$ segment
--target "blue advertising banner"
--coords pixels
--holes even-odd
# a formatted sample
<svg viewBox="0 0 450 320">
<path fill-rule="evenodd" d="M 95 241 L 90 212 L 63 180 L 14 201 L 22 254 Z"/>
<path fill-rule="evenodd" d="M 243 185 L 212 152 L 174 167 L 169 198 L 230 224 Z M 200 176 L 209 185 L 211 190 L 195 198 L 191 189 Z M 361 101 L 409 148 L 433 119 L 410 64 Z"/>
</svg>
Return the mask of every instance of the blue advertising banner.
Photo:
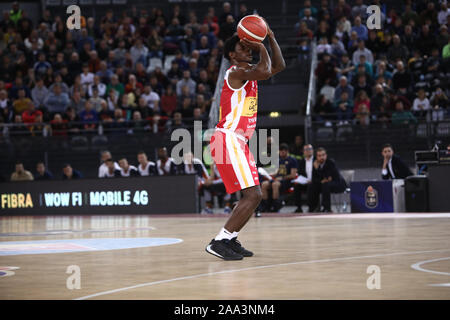
<svg viewBox="0 0 450 320">
<path fill-rule="evenodd" d="M 369 181 L 351 182 L 351 213 L 357 213 L 394 212 L 394 206 L 392 186 L 392 180 L 387 180 L 385 181 Z"/>
</svg>

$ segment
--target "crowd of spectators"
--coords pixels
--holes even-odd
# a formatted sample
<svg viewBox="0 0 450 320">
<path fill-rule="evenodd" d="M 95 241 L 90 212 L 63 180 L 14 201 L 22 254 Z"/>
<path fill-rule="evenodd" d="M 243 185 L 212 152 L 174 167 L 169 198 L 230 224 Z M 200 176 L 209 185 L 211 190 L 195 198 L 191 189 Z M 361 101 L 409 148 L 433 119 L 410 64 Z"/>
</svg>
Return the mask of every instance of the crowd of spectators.
<svg viewBox="0 0 450 320">
<path fill-rule="evenodd" d="M 320 0 L 320 7 L 314 7 L 309 0 L 305 0 L 303 9 L 299 12 L 299 21 L 295 26 L 299 40 L 300 60 L 310 49 L 310 41 L 315 37 L 317 41 L 318 64 L 315 70 L 317 96 L 313 111 L 316 120 L 330 127 L 334 121 L 339 125 L 355 122 L 365 127 L 372 123 L 377 123 L 398 125 L 414 123 L 429 113 L 433 121 L 437 121 L 450 118 L 449 88 L 450 84 L 450 2 L 445 1 L 407 0 L 403 2 L 401 8 L 395 8 L 396 2 L 367 1 L 359 0 L 352 1 L 353 7 L 344 0 L 335 1 L 332 8 L 328 0 Z M 378 5 L 381 9 L 381 29 L 370 29 L 366 26 L 368 5 Z"/>
<path fill-rule="evenodd" d="M 55 16 L 47 8 L 36 25 L 18 3 L 14 3 L 11 10 L 4 11 L 0 23 L 0 125 L 6 122 L 15 126 L 5 126 L 11 134 L 24 132 L 34 135 L 49 134 L 63 136 L 84 132 L 96 132 L 100 123 L 105 130 L 129 133 L 140 131 L 166 132 L 193 120 L 206 120 L 212 100 L 219 71 L 224 41 L 235 32 L 236 17 L 232 14 L 230 3 L 224 2 L 222 11 L 216 13 L 214 8 L 210 7 L 205 15 L 194 11 L 184 12 L 176 3 L 168 13 L 159 8 L 138 9 L 134 7 L 118 14 L 110 8 L 104 16 L 81 17 L 81 30 L 70 30 L 66 29 L 65 17 Z M 246 14 L 246 6 L 241 5 L 242 16 Z"/>
</svg>

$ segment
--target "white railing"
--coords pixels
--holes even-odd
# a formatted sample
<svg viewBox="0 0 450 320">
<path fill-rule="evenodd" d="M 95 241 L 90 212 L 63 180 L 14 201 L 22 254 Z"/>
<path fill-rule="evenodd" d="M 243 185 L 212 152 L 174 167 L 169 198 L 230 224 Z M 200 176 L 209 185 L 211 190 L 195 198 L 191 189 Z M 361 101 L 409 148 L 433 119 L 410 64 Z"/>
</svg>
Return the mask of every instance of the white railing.
<svg viewBox="0 0 450 320">
<path fill-rule="evenodd" d="M 308 86 L 308 92 L 306 109 L 305 126 L 304 131 L 305 129 L 305 143 L 309 143 L 311 139 L 311 126 L 312 124 L 311 119 L 312 107 L 315 103 L 316 93 L 316 86 L 315 71 L 317 64 L 317 49 L 316 41 L 315 37 L 311 43 L 311 59 L 310 74 Z"/>
</svg>

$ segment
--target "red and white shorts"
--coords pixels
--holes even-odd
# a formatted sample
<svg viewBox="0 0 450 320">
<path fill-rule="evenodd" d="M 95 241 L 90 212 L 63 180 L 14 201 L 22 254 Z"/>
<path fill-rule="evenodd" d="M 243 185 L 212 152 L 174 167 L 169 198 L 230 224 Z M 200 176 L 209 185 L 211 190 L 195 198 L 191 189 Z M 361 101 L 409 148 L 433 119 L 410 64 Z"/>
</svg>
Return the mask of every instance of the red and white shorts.
<svg viewBox="0 0 450 320">
<path fill-rule="evenodd" d="M 217 129 L 211 138 L 210 143 L 211 155 L 214 160 L 226 188 L 227 193 L 231 194 L 237 191 L 254 186 L 259 185 L 259 181 L 258 172 L 254 158 L 246 142 L 245 138 L 225 129 Z"/>
</svg>

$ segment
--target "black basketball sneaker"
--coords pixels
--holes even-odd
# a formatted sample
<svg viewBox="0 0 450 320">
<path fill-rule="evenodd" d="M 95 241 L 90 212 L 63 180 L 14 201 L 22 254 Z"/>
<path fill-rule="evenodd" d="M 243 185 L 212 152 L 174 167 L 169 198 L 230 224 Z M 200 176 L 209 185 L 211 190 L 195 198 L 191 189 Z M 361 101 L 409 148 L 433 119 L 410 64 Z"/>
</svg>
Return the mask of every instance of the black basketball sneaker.
<svg viewBox="0 0 450 320">
<path fill-rule="evenodd" d="M 231 241 L 226 239 L 218 240 L 213 239 L 210 243 L 206 248 L 206 252 L 223 259 L 226 260 L 241 260 L 243 259 L 243 255 L 238 253 L 232 249 L 232 245 L 230 245 Z"/>
<path fill-rule="evenodd" d="M 253 252 L 250 251 L 244 248 L 241 244 L 237 239 L 237 237 L 235 237 L 230 240 L 229 244 L 232 250 L 237 253 L 242 255 L 244 257 L 249 257 L 253 256 Z"/>
</svg>

